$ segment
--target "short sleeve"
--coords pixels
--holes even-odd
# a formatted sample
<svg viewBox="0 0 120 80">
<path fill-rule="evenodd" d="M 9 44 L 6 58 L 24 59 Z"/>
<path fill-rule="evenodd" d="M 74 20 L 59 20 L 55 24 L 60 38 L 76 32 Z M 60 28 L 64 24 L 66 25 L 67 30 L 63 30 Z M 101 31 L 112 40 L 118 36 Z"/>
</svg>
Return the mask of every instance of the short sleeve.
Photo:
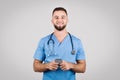
<svg viewBox="0 0 120 80">
<path fill-rule="evenodd" d="M 38 46 L 34 54 L 33 58 L 41 61 L 44 61 L 45 57 L 44 50 L 44 40 L 42 38 L 39 42 Z"/>
<path fill-rule="evenodd" d="M 77 44 L 78 42 L 78 49 L 76 55 L 77 53 L 76 60 L 85 60 L 85 52 L 83 48 L 81 40 L 78 40 Z"/>
</svg>

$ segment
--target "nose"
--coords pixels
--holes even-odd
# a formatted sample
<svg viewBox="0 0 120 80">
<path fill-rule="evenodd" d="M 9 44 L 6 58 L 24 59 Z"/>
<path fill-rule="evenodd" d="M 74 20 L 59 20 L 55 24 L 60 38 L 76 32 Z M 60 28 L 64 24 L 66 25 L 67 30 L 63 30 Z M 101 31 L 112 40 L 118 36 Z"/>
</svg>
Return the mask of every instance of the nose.
<svg viewBox="0 0 120 80">
<path fill-rule="evenodd" d="M 62 18 L 58 18 L 57 22 L 58 20 L 58 23 L 60 23 L 64 20 Z"/>
</svg>

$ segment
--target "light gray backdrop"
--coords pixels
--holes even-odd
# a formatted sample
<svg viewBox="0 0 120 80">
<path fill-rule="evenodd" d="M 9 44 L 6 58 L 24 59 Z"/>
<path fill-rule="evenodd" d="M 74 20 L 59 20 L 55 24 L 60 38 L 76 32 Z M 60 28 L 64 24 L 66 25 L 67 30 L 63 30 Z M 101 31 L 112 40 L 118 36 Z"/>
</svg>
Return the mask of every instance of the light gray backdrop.
<svg viewBox="0 0 120 80">
<path fill-rule="evenodd" d="M 86 73 L 82 74 L 77 74 L 77 80 L 119 80 L 120 78 L 120 58 L 119 60 L 120 52 L 120 1 L 118 0 L 64 0 L 0 0 L 0 80 L 41 80 L 42 76 L 42 73 L 35 73 L 33 70 L 33 56 L 36 48 L 38 44 L 39 39 L 49 34 L 49 33 L 53 32 L 53 27 L 51 23 L 51 13 L 54 8 L 60 6 L 64 7 L 67 9 L 69 18 L 69 24 L 68 22 L 67 30 L 72 34 L 78 37 L 82 40 L 83 44 L 86 54 L 87 64 L 87 68 Z"/>
</svg>

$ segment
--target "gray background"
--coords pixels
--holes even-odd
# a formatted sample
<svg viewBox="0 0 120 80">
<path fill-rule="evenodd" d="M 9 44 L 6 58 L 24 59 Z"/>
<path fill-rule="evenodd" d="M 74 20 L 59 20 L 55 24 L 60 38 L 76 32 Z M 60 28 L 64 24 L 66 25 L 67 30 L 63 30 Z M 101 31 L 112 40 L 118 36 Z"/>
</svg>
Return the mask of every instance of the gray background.
<svg viewBox="0 0 120 80">
<path fill-rule="evenodd" d="M 77 80 L 119 80 L 120 78 L 120 61 L 119 57 L 120 55 L 120 35 L 119 37 L 120 31 L 120 1 L 118 0 L 78 0 L 80 1 L 74 0 L 0 0 L 0 80 L 41 80 L 42 76 L 42 73 L 35 73 L 33 70 L 33 56 L 36 48 L 38 44 L 39 39 L 53 32 L 53 27 L 51 21 L 51 13 L 54 8 L 58 6 L 62 6 L 66 8 L 68 12 L 69 20 L 68 27 L 67 25 L 67 30 L 74 35 L 78 37 L 82 40 L 83 44 L 86 54 L 87 64 L 87 68 L 86 73 L 82 74 L 77 74 Z"/>
</svg>

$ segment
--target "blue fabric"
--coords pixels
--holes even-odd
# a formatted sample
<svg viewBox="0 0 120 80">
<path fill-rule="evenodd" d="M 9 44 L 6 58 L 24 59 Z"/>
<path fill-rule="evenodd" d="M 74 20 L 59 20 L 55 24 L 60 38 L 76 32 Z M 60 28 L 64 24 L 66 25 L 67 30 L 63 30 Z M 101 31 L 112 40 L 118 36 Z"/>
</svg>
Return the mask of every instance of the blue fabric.
<svg viewBox="0 0 120 80">
<path fill-rule="evenodd" d="M 72 48 L 71 44 L 70 37 L 68 34 L 61 43 L 57 40 L 56 36 L 53 34 L 52 38 L 54 41 L 54 45 L 52 41 L 50 41 L 49 46 L 47 43 L 50 38 L 50 35 L 49 35 L 45 37 L 40 40 L 37 48 L 34 55 L 34 59 L 36 59 L 45 62 L 43 63 L 47 63 L 55 60 L 56 59 L 61 59 L 68 62 L 75 63 L 76 63 L 76 60 L 85 60 L 85 55 L 84 50 L 82 45 L 81 40 L 72 35 L 72 37 L 74 48 L 76 53 L 74 54 L 75 55 L 71 54 Z M 58 69 L 54 71 L 50 71 L 50 70 L 44 72 L 43 75 L 43 80 L 75 80 L 75 72 L 71 70 L 64 71 L 59 68 Z"/>
</svg>

